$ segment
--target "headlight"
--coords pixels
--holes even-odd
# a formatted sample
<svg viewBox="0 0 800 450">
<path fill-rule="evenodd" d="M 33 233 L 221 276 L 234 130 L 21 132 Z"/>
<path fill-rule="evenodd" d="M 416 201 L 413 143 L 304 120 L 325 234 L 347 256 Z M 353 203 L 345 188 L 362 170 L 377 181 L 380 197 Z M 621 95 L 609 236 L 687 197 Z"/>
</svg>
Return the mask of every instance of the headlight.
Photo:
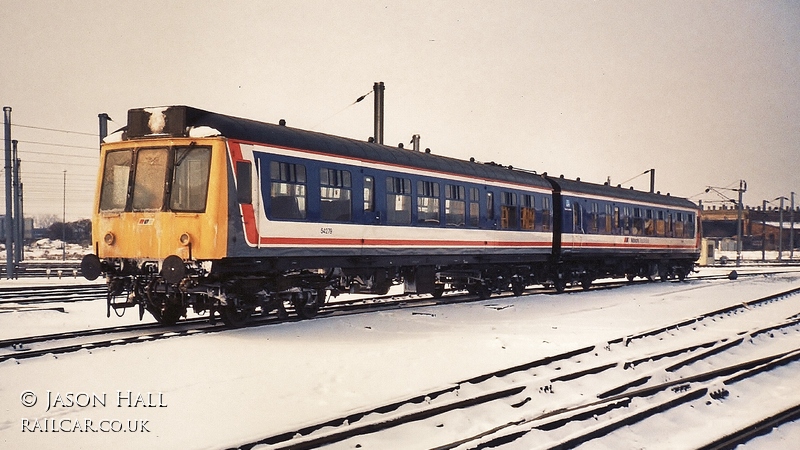
<svg viewBox="0 0 800 450">
<path fill-rule="evenodd" d="M 191 241 L 191 236 L 187 233 L 183 233 L 180 237 L 179 239 L 181 244 L 184 245 L 189 245 Z"/>
<path fill-rule="evenodd" d="M 114 244 L 116 239 L 114 234 L 110 232 L 109 232 L 105 234 L 104 238 L 104 242 L 108 245 L 110 246 Z"/>
</svg>

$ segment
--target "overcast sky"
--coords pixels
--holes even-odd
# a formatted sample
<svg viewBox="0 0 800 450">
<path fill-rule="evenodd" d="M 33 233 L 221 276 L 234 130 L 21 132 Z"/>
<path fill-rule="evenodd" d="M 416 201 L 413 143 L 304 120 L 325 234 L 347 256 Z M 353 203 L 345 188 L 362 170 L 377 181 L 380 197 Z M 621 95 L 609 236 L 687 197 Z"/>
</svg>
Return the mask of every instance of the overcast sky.
<svg viewBox="0 0 800 450">
<path fill-rule="evenodd" d="M 65 170 L 67 220 L 90 217 L 96 176 L 98 113 L 107 112 L 113 120 L 111 130 L 124 126 L 129 108 L 180 104 L 273 123 L 285 118 L 290 126 L 361 139 L 372 136 L 373 99 L 351 104 L 377 81 L 385 82 L 385 143 L 395 145 L 420 133 L 422 147 L 451 157 L 489 161 L 596 182 L 621 183 L 649 169 L 657 169 L 656 189 L 696 200 L 721 200 L 715 193 L 699 195 L 709 186 L 737 189 L 739 179 L 747 180 L 745 203 L 753 206 L 800 189 L 800 2 L 796 1 L 441 1 L 137 1 L 133 2 L 0 0 L 2 9 L 0 83 L 0 103 L 12 107 L 13 138 L 19 140 L 26 215 L 61 214 Z M 648 190 L 649 176 L 643 175 L 624 185 Z M 72 134 L 28 127 L 53 128 Z"/>
</svg>

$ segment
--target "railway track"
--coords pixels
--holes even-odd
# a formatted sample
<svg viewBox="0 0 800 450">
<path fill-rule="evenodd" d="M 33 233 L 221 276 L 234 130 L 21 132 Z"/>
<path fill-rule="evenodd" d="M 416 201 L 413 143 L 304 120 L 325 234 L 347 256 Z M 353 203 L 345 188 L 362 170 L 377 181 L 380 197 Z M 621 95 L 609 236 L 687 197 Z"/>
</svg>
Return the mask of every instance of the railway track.
<svg viewBox="0 0 800 450">
<path fill-rule="evenodd" d="M 581 348 L 459 382 L 400 401 L 356 412 L 239 445 L 233 448 L 306 449 L 330 445 L 334 448 L 380 448 L 388 442 L 405 441 L 413 435 L 415 444 L 425 448 L 448 449 L 492 448 L 509 444 L 525 448 L 572 448 L 625 427 L 631 427 L 671 410 L 690 407 L 693 403 L 724 402 L 738 383 L 763 377 L 775 370 L 800 360 L 800 288 L 714 311 L 632 336 L 623 336 L 598 345 Z M 758 419 L 765 427 L 797 416 L 797 408 L 793 406 L 770 417 Z M 731 439 L 746 436 L 737 429 L 730 432 Z M 691 446 L 713 445 L 722 438 Z M 477 426 L 471 423 L 470 417 L 482 417 Z M 767 325 L 752 329 L 753 320 Z"/>
<path fill-rule="evenodd" d="M 85 349 L 98 348 L 190 334 L 225 331 L 227 328 L 209 323 L 208 317 L 201 316 L 184 319 L 169 327 L 154 323 L 144 323 L 21 337 L 0 340 L 0 362 L 10 359 L 26 359 L 49 354 L 57 355 Z M 436 299 L 428 295 L 400 294 L 379 296 L 341 301 L 332 301 L 320 310 L 320 317 L 330 317 L 339 315 L 371 313 L 395 309 L 424 307 L 476 301 L 481 299 L 464 291 L 447 292 L 443 297 Z M 29 303 L 37 303 L 82 301 L 78 299 L 62 298 L 63 291 L 42 289 L 43 296 L 39 300 L 20 294 Z M 257 316 L 245 327 L 256 327 L 273 324 L 292 322 L 302 320 L 291 314 L 289 318 L 281 319 L 275 316 Z M 618 288 L 630 284 L 630 282 L 615 281 L 593 286 L 593 290 Z M 550 289 L 534 288 L 526 291 L 527 295 L 543 292 L 551 293 Z M 19 311 L 19 301 L 7 300 L 14 305 L 13 310 Z M 496 298 L 511 297 L 513 294 L 506 293 L 492 297 Z M 79 286 L 69 287 L 66 291 L 79 290 Z M 0 313 L 4 310 L 0 299 Z M 582 288 L 571 288 L 575 291 L 582 291 Z M 92 300 L 105 299 L 104 291 L 103 296 Z"/>
<path fill-rule="evenodd" d="M 106 298 L 106 285 L 104 284 L 49 286 L 9 287 L 0 288 L 0 305 L 14 304 L 59 303 L 64 303 L 80 301 L 103 300 Z"/>
<path fill-rule="evenodd" d="M 50 354 L 55 355 L 144 341 L 152 341 L 172 337 L 193 334 L 226 331 L 224 327 L 210 323 L 207 317 L 200 316 L 182 320 L 169 328 L 156 323 L 145 323 L 22 337 L 0 340 L 0 362 L 12 359 L 21 360 Z M 481 300 L 475 296 L 461 291 L 447 292 L 443 297 L 436 299 L 428 295 L 402 294 L 380 296 L 361 299 L 329 302 L 320 312 L 320 317 L 328 317 L 346 314 L 358 314 L 405 308 L 416 308 L 468 302 Z M 78 285 L 55 288 L 45 287 L 24 290 L 18 295 L 30 303 L 62 302 L 105 299 L 104 285 L 91 286 L 86 292 L 81 290 L 87 287 Z M 246 326 L 255 327 L 301 320 L 292 315 L 286 319 L 280 319 L 274 316 L 257 316 Z M 639 283 L 648 283 L 647 279 L 632 282 L 615 280 L 592 284 L 591 290 L 612 289 Z M 526 295 L 541 293 L 556 295 L 551 289 L 538 287 L 525 290 Z M 727 274 L 693 278 L 692 280 L 710 280 L 730 278 Z M 580 286 L 567 287 L 567 293 L 585 291 Z M 17 295 L 10 290 L 0 290 L 1 303 L 5 294 L 12 296 Z M 491 297 L 497 299 L 514 296 L 508 292 Z M 28 297 L 26 293 L 41 293 L 39 299 Z M 7 300 L 18 304 L 21 300 Z M 93 295 L 102 295 L 101 297 L 87 298 Z M 83 294 L 74 297 L 79 291 Z M 763 273 L 746 275 L 765 275 Z M 0 303 L 0 311 L 4 306 Z"/>
</svg>

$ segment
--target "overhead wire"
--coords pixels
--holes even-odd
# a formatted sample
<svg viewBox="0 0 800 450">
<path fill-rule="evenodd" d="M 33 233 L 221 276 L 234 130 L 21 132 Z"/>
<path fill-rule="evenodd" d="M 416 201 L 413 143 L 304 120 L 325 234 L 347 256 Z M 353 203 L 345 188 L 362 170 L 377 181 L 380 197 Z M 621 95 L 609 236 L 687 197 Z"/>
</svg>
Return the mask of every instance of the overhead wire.
<svg viewBox="0 0 800 450">
<path fill-rule="evenodd" d="M 36 141 L 18 140 L 18 142 L 23 143 L 52 146 L 71 148 L 85 149 L 94 150 L 98 150 L 98 147 L 81 146 L 64 144 L 52 143 Z"/>
<path fill-rule="evenodd" d="M 68 130 L 52 128 L 42 127 L 29 125 L 25 125 L 13 123 L 12 122 L 11 127 L 16 127 L 41 130 L 48 131 L 65 133 L 70 134 L 74 134 L 98 137 L 98 133 L 92 133 L 77 131 Z"/>
<path fill-rule="evenodd" d="M 650 172 L 650 169 L 647 170 L 631 178 L 620 183 L 618 184 L 623 185 L 641 176 Z"/>
<path fill-rule="evenodd" d="M 318 127 L 329 120 L 338 115 L 355 104 L 360 102 L 366 98 L 370 94 L 374 91 L 371 90 L 363 95 L 359 97 L 354 101 L 335 113 L 324 119 L 309 129 L 313 130 Z"/>
</svg>

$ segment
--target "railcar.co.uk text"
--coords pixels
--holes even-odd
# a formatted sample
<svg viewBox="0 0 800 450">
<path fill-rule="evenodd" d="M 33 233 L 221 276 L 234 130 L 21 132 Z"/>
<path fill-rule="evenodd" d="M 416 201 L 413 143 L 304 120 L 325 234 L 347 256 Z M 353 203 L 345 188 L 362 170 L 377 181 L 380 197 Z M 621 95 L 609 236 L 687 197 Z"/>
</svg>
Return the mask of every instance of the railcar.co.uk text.
<svg viewBox="0 0 800 450">
<path fill-rule="evenodd" d="M 54 392 L 47 390 L 46 395 L 45 412 L 57 409 L 61 411 L 70 408 L 104 408 L 108 407 L 121 408 L 168 408 L 163 392 L 140 392 L 116 390 L 112 395 L 104 392 L 99 393 L 81 392 Z M 21 432 L 102 432 L 106 433 L 133 432 L 150 432 L 149 425 L 149 420 L 135 419 L 106 419 L 100 420 L 87 418 L 83 419 L 65 418 L 21 418 Z M 39 398 L 34 391 L 25 391 L 20 396 L 20 401 L 23 406 L 29 408 L 33 407 L 39 402 Z"/>
</svg>

